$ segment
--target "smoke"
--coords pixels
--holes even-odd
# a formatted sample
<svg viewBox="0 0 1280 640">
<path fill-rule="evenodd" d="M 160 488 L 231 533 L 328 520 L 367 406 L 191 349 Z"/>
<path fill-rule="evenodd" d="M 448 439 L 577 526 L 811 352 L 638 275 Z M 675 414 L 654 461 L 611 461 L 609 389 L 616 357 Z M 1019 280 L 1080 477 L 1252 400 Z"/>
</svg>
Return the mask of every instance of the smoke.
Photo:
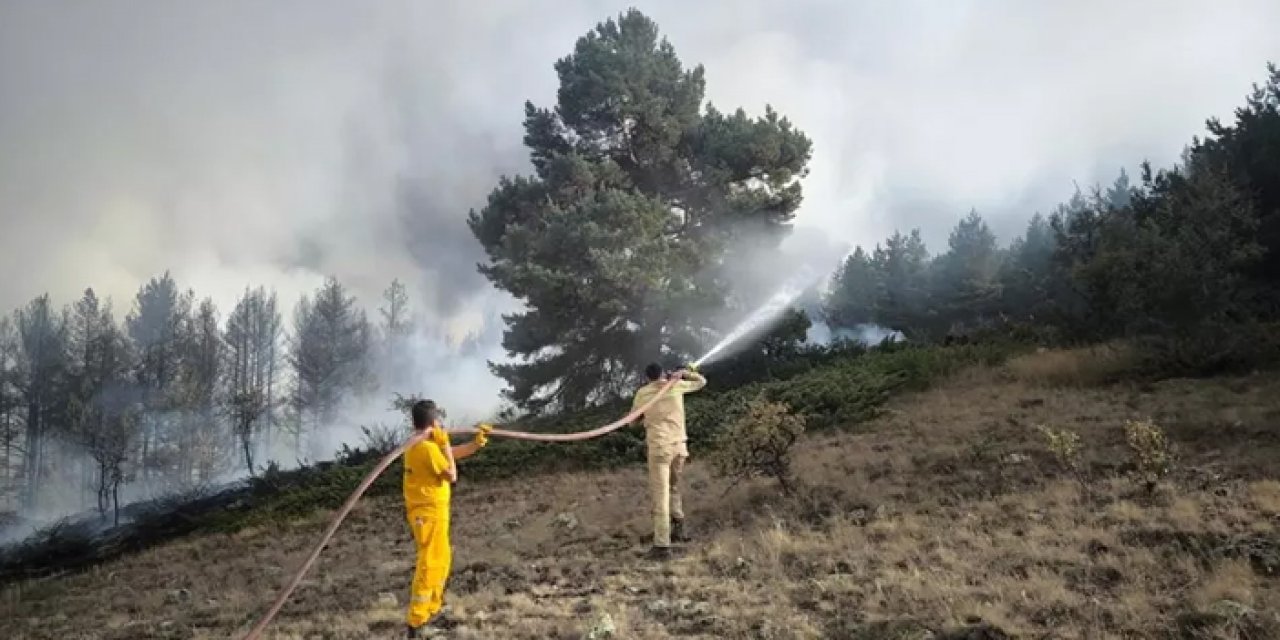
<svg viewBox="0 0 1280 640">
<path fill-rule="evenodd" d="M 806 337 L 807 342 L 817 345 L 827 346 L 840 342 L 851 342 L 868 346 L 878 345 L 889 339 L 896 341 L 904 341 L 905 337 L 901 332 L 870 323 L 858 325 L 852 328 L 832 328 L 824 322 L 817 320 L 812 325 L 808 331 Z"/>
<path fill-rule="evenodd" d="M 465 223 L 467 210 L 480 206 L 500 175 L 530 172 L 521 127 L 523 100 L 552 105 L 557 84 L 552 66 L 592 25 L 629 7 L 622 0 L 566 0 L 553 9 L 532 0 L 497 0 L 480 4 L 279 0 L 271 3 L 70 2 L 20 1 L 0 3 L 0 136 L 9 152 L 0 155 L 0 307 L 11 310 L 47 290 L 59 303 L 73 300 L 87 285 L 125 310 L 140 283 L 169 268 L 182 286 L 214 299 L 225 318 L 245 286 L 264 285 L 278 292 L 282 310 L 335 275 L 371 310 L 393 277 L 407 283 L 420 317 L 404 378 L 348 412 L 315 446 L 319 452 L 359 437 L 355 424 L 399 419 L 387 409 L 390 391 L 434 396 L 456 417 L 490 411 L 501 383 L 488 373 L 484 358 L 501 358 L 499 314 L 516 306 L 481 279 L 474 268 L 483 255 Z M 920 227 L 929 246 L 941 246 L 958 217 L 975 206 L 1005 243 L 1035 210 L 1047 211 L 1080 184 L 1109 182 L 1121 166 L 1170 164 L 1209 116 L 1228 117 L 1275 55 L 1280 3 L 1264 0 L 1103 3 L 937 2 L 860 3 L 743 1 L 732 6 L 656 0 L 645 5 L 688 66 L 705 63 L 709 99 L 724 111 L 741 106 L 756 115 L 769 103 L 814 139 L 814 156 L 796 229 L 778 257 L 763 251 L 735 266 L 730 284 L 745 309 L 762 302 L 803 266 L 828 274 L 855 243 L 868 247 L 898 228 Z M 799 303 L 812 307 L 820 282 Z M 724 332 L 741 318 L 716 319 Z"/>
<path fill-rule="evenodd" d="M 402 279 L 444 319 L 466 314 L 492 292 L 473 271 L 480 251 L 464 226 L 466 210 L 479 205 L 499 174 L 528 172 L 520 125 L 524 99 L 547 106 L 556 92 L 552 62 L 570 51 L 575 37 L 630 5 L 620 1 L 570 0 L 550 11 L 532 0 L 500 0 L 475 6 L 388 1 L 358 7 L 346 2 L 125 3 L 108 0 L 96 3 L 10 2 L 0 5 L 0 136 L 14 152 L 0 157 L 0 272 L 26 276 L 0 279 L 0 308 L 13 308 L 45 290 L 66 301 L 88 285 L 121 304 L 141 281 L 166 269 L 226 310 L 246 283 L 273 286 L 287 302 L 335 274 L 368 301 L 394 276 Z M 645 5 L 687 64 L 706 64 L 709 98 L 721 108 L 774 106 L 814 138 L 816 149 L 799 223 L 851 244 L 885 236 L 896 227 L 922 226 L 929 246 L 938 246 L 956 217 L 975 206 L 1007 240 L 1032 210 L 1046 210 L 1080 184 L 1102 182 L 1144 158 L 1166 165 L 1209 115 L 1228 116 L 1273 55 L 1280 5 L 1264 0 L 1218 2 L 1210 12 L 1197 2 L 1032 4 L 1013 2 L 894 3 L 892 7 L 818 1 L 780 4 L 755 0 L 722 7 L 660 0 Z"/>
<path fill-rule="evenodd" d="M 395 394 L 433 399 L 446 414 L 446 423 L 451 426 L 470 426 L 481 421 L 492 421 L 502 406 L 499 382 L 488 369 L 488 361 L 502 361 L 505 354 L 500 345 L 501 325 L 493 322 L 483 325 L 483 330 L 456 341 L 448 330 L 436 330 L 416 322 L 410 333 L 394 343 L 393 352 L 374 364 L 381 375 L 378 389 L 370 395 L 349 401 L 340 411 L 341 419 L 335 424 L 320 429 L 313 437 L 313 455 L 329 457 L 344 444 L 354 447 L 364 445 L 362 427 L 384 426 L 408 430 L 407 415 L 391 406 Z"/>
</svg>

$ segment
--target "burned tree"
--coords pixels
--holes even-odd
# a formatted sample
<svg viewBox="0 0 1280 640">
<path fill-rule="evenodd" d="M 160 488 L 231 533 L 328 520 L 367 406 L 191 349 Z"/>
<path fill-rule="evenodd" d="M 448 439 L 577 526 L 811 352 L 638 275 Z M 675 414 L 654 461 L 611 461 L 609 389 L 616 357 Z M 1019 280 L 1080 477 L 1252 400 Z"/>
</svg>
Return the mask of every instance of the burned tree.
<svg viewBox="0 0 1280 640">
<path fill-rule="evenodd" d="M 140 386 L 145 412 L 141 442 L 142 481 L 150 486 L 156 473 L 171 474 L 177 465 L 171 459 L 169 448 L 174 438 L 173 417 L 175 386 L 178 379 L 181 354 L 180 338 L 183 324 L 189 315 L 191 296 L 180 293 L 172 277 L 167 272 L 158 278 L 153 278 L 138 291 L 132 311 L 125 321 L 127 332 L 137 349 L 139 361 L 134 375 Z"/>
<path fill-rule="evenodd" d="M 247 471 L 254 475 L 255 448 L 260 445 L 269 449 L 272 411 L 277 373 L 278 353 L 281 336 L 281 319 L 276 304 L 276 297 L 260 287 L 253 290 L 246 290 L 228 319 L 223 338 L 224 375 L 225 384 L 222 402 L 225 413 L 229 416 Z"/>
<path fill-rule="evenodd" d="M 35 299 L 17 313 L 17 325 L 19 340 L 17 385 L 25 411 L 23 442 L 24 447 L 22 504 L 27 511 L 36 508 L 44 466 L 47 440 L 65 409 L 65 398 L 60 395 L 64 384 L 66 365 L 66 328 L 64 316 L 55 312 L 47 294 Z"/>
</svg>

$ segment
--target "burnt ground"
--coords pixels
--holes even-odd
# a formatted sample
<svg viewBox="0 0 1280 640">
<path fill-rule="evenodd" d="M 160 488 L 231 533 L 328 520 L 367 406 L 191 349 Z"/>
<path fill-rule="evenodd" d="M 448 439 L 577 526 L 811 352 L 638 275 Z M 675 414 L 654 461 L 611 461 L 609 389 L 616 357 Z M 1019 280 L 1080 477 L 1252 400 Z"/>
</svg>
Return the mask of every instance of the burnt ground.
<svg viewBox="0 0 1280 640">
<path fill-rule="evenodd" d="M 789 499 L 765 479 L 729 490 L 694 454 L 686 498 L 696 541 L 667 565 L 646 561 L 647 498 L 640 468 L 473 485 L 463 482 L 456 492 L 453 526 L 454 566 L 444 638 L 827 638 L 868 640 L 922 638 L 1280 638 L 1280 457 L 1280 376 L 1270 374 L 1208 380 L 1176 380 L 1150 385 L 1076 386 L 1070 376 L 1042 376 L 1056 355 L 1048 352 L 1002 368 L 967 371 L 934 389 L 894 400 L 884 416 L 849 431 L 804 439 L 793 452 L 802 488 Z M 0 592 L 0 638 L 228 638 L 243 635 L 315 543 L 331 514 L 321 513 L 304 520 L 228 534 L 197 535 L 106 563 L 78 575 L 22 582 Z M 266 638 L 398 638 L 414 554 L 399 502 L 384 497 L 360 504 L 266 634 Z M 1151 493 L 1135 480 L 1121 425 L 1135 418 L 1151 418 L 1167 432 L 1178 456 L 1172 475 Z M 1034 428 L 1038 424 L 1074 430 L 1084 439 L 1085 482 L 1062 472 Z"/>
</svg>

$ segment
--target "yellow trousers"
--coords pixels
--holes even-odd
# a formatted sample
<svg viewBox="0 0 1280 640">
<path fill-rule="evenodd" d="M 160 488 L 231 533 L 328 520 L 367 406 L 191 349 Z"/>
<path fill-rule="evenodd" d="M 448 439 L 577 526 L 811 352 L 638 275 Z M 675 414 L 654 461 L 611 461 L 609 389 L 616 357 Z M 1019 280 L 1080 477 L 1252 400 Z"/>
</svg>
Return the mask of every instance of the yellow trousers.
<svg viewBox="0 0 1280 640">
<path fill-rule="evenodd" d="M 671 543 L 671 518 L 683 519 L 684 515 L 680 488 L 680 481 L 687 455 L 681 448 L 664 448 L 650 449 L 648 456 L 648 470 L 654 530 L 653 546 L 668 547 Z"/>
<path fill-rule="evenodd" d="M 449 536 L 449 513 L 445 508 L 443 512 L 422 510 L 409 513 L 408 520 L 416 546 L 416 565 L 412 583 L 410 601 L 407 616 L 407 624 L 414 627 L 422 626 L 440 611 L 444 603 L 444 592 L 451 568 L 451 552 Z"/>
</svg>

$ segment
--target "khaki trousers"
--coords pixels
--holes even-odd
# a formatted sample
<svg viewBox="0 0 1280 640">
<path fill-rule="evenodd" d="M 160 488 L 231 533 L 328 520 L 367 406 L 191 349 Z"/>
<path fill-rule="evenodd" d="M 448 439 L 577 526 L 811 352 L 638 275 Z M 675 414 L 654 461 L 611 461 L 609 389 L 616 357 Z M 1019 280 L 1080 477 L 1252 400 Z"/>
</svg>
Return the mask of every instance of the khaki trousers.
<svg viewBox="0 0 1280 640">
<path fill-rule="evenodd" d="M 688 453 L 674 447 L 649 450 L 648 459 L 649 487 L 651 496 L 654 531 L 653 545 L 659 547 L 669 547 L 671 543 L 671 518 L 684 519 L 680 486 L 680 481 Z"/>
</svg>

